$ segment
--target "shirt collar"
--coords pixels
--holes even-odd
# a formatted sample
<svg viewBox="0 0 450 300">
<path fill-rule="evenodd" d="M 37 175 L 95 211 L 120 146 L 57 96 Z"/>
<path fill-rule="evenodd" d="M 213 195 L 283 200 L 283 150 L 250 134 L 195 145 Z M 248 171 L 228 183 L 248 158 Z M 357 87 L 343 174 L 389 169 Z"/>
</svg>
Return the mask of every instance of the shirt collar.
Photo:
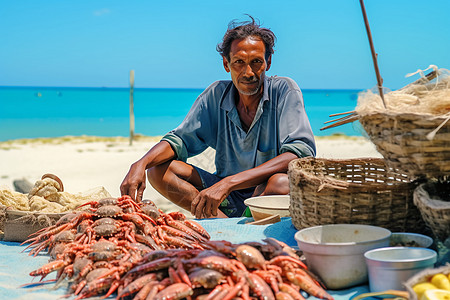
<svg viewBox="0 0 450 300">
<path fill-rule="evenodd" d="M 221 105 L 221 108 L 226 111 L 230 111 L 234 106 L 235 108 L 235 102 L 234 100 L 237 95 L 238 92 L 232 81 L 230 81 L 230 85 L 228 91 L 224 96 L 224 98 Z M 269 77 L 265 75 L 263 90 L 263 94 L 261 99 L 263 102 L 269 100 L 269 94 L 268 89 L 269 91 Z"/>
</svg>

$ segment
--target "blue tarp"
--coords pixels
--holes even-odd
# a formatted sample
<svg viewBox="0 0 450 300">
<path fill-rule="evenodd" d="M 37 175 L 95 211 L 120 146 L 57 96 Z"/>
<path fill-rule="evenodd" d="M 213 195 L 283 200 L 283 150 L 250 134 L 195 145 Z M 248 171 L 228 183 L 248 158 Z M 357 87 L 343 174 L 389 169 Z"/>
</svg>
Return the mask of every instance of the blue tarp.
<svg viewBox="0 0 450 300">
<path fill-rule="evenodd" d="M 26 253 L 21 253 L 25 246 L 20 246 L 19 243 L 11 242 L 4 242 L 0 241 L 0 299 L 59 299 L 66 294 L 67 290 L 64 286 L 57 289 L 52 289 L 54 284 L 49 284 L 42 286 L 27 288 L 20 288 L 21 285 L 31 282 L 32 278 L 29 274 L 32 270 L 36 270 L 48 262 L 49 257 L 46 255 L 39 255 L 36 257 L 31 257 Z M 212 240 L 225 240 L 235 243 L 239 243 L 253 241 L 260 242 L 267 237 L 271 237 L 284 242 L 291 246 L 297 246 L 294 236 L 296 230 L 291 221 L 291 218 L 282 218 L 281 222 L 268 225 L 248 225 L 244 223 L 253 220 L 250 218 L 233 218 L 229 219 L 211 219 L 198 221 L 210 234 Z M 368 292 L 368 285 L 363 285 L 352 288 L 338 291 L 328 291 L 337 300 L 349 299 L 356 295 Z M 50 274 L 47 279 L 54 279 L 56 274 Z M 308 299 L 316 299 L 312 297 Z"/>
</svg>

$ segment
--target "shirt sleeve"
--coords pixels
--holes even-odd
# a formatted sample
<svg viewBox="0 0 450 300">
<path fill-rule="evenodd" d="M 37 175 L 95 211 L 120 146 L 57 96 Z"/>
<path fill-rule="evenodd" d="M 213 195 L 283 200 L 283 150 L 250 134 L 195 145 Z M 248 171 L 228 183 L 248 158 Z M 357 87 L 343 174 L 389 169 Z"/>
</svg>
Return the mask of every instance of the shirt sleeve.
<svg viewBox="0 0 450 300">
<path fill-rule="evenodd" d="M 212 134 L 208 131 L 211 129 L 210 118 L 204 103 L 203 95 L 200 95 L 194 103 L 187 115 L 181 124 L 175 129 L 166 134 L 162 139 L 170 144 L 177 156 L 178 160 L 186 161 L 190 157 L 197 155 L 204 151 L 208 146 L 206 142 L 207 137 Z"/>
<path fill-rule="evenodd" d="M 305 109 L 301 90 L 293 89 L 287 92 L 283 100 L 279 102 L 278 112 L 279 116 L 279 127 L 280 153 L 291 152 L 297 155 L 299 158 L 309 156 L 315 156 L 316 152 L 314 137 Z"/>
</svg>

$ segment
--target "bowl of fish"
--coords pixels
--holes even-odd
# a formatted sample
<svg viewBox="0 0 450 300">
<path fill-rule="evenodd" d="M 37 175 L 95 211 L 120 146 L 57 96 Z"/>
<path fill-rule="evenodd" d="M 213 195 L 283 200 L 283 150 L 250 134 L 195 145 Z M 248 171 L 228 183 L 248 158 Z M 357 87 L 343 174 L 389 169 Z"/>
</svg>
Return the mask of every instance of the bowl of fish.
<svg viewBox="0 0 450 300">
<path fill-rule="evenodd" d="M 425 235 L 414 233 L 398 232 L 394 232 L 396 233 L 392 233 L 390 240 L 390 246 L 393 247 L 420 247 L 427 248 L 431 247 L 433 243 L 433 239 L 430 237 Z"/>
</svg>

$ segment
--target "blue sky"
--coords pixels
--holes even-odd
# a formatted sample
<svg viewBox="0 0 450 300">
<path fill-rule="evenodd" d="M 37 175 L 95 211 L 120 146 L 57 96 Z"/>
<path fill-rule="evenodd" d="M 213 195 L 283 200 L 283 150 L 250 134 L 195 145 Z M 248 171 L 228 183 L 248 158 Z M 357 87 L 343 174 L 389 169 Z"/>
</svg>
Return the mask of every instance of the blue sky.
<svg viewBox="0 0 450 300">
<path fill-rule="evenodd" d="M 187 1 L 120 1 L 0 0 L 0 86 L 63 86 L 86 87 L 128 87 L 130 69 L 135 70 L 135 86 L 144 88 L 204 88 L 216 80 L 229 78 L 222 65 L 221 58 L 215 49 L 232 18 L 246 20 L 245 13 L 259 19 L 263 26 L 271 28 L 277 37 L 270 75 L 287 76 L 295 79 L 302 89 L 367 89 L 376 86 L 376 79 L 360 7 L 358 0 L 234 1 L 193 0 Z M 450 70 L 450 0 L 365 0 L 366 7 L 384 86 L 391 89 L 397 89 L 417 78 L 404 78 L 407 73 L 427 68 L 431 63 Z"/>
</svg>

